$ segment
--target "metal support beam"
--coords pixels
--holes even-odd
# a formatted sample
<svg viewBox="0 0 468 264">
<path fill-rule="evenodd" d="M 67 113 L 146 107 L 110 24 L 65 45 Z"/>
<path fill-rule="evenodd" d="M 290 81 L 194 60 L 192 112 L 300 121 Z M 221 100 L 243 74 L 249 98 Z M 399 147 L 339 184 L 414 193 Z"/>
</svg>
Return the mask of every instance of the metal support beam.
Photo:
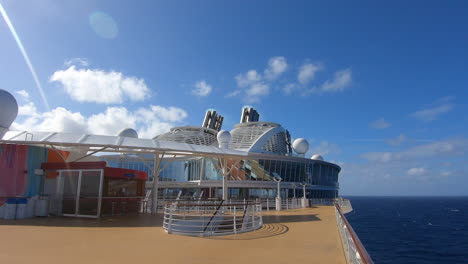
<svg viewBox="0 0 468 264">
<path fill-rule="evenodd" d="M 92 152 L 81 157 L 73 161 L 74 162 L 76 162 L 85 158 L 94 154 L 105 150 L 106 149 L 108 148 L 106 147 L 102 147 L 104 148 L 101 148 L 97 150 L 92 151 Z"/>
<path fill-rule="evenodd" d="M 164 156 L 164 151 L 159 158 L 160 154 L 156 153 L 154 155 L 154 160 L 153 179 L 152 198 L 152 206 L 151 210 L 152 214 L 156 214 L 157 212 L 158 193 L 159 175 L 161 162 Z"/>
</svg>

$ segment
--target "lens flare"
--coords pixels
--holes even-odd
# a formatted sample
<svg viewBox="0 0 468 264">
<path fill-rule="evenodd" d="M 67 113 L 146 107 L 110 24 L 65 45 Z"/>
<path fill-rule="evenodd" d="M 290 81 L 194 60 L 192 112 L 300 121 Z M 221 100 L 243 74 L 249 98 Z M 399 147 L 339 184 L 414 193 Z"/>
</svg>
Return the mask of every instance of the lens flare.
<svg viewBox="0 0 468 264">
<path fill-rule="evenodd" d="M 6 12 L 1 3 L 0 4 L 0 13 L 5 21 L 15 40 L 23 56 L 30 71 L 35 82 L 47 111 L 50 111 L 50 108 L 44 92 L 38 77 L 29 57 L 17 33 Z"/>
<path fill-rule="evenodd" d="M 118 33 L 118 28 L 117 24 L 113 18 L 109 15 L 105 13 L 97 11 L 94 12 L 89 15 L 89 22 L 91 27 L 95 33 L 99 36 L 103 38 L 109 39 L 113 39 L 117 37 Z"/>
</svg>

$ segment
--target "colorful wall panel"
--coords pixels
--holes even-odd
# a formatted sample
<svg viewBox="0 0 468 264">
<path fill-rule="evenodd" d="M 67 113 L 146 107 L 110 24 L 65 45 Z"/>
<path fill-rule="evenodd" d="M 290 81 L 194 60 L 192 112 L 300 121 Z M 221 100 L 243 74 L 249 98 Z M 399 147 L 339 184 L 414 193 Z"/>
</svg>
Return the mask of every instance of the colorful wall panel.
<svg viewBox="0 0 468 264">
<path fill-rule="evenodd" d="M 32 146 L 9 144 L 0 144 L 0 207 L 4 203 L 7 197 L 29 197 L 38 195 L 44 180 L 42 176 L 35 175 L 34 170 L 40 168 L 42 163 L 47 161 L 48 150 L 45 148 Z"/>
</svg>

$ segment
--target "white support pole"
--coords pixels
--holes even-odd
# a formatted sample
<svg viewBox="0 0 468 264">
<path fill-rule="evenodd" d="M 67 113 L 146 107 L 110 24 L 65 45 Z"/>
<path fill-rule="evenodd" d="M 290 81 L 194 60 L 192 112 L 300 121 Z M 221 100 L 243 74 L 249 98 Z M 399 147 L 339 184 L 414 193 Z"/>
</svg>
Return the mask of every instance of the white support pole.
<svg viewBox="0 0 468 264">
<path fill-rule="evenodd" d="M 275 202 L 276 211 L 281 211 L 282 203 L 280 191 L 281 191 L 280 186 L 280 184 L 281 180 L 276 180 L 277 184 L 277 194 Z"/>
<path fill-rule="evenodd" d="M 306 196 L 306 184 L 302 184 L 303 190 L 303 196 L 302 203 L 302 207 L 305 208 L 308 206 Z"/>
<path fill-rule="evenodd" d="M 152 214 L 156 214 L 157 212 L 158 194 L 159 176 L 160 172 L 159 167 L 160 169 L 161 162 L 164 156 L 164 152 L 159 158 L 159 154 L 155 153 L 154 164 L 153 177 L 152 196 L 152 208 L 151 212 Z"/>
<path fill-rule="evenodd" d="M 228 160 L 219 158 L 219 160 L 218 158 L 221 167 L 222 175 L 222 198 L 225 202 L 226 201 L 228 200 L 228 196 L 227 177 L 228 173 L 227 166 L 227 161 Z"/>
</svg>

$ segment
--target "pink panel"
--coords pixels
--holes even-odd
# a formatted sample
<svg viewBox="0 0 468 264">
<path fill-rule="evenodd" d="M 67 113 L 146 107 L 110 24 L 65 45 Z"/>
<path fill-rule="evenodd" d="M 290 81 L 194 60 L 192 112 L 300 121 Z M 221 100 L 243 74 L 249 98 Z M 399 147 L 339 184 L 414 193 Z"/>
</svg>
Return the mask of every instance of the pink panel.
<svg viewBox="0 0 468 264">
<path fill-rule="evenodd" d="M 26 163 L 27 152 L 28 146 L 20 145 L 0 144 L 0 197 L 10 197 L 19 196 L 23 195 L 26 189 L 27 182 Z M 4 203 L 3 198 L 0 202 L 0 206 Z"/>
</svg>

